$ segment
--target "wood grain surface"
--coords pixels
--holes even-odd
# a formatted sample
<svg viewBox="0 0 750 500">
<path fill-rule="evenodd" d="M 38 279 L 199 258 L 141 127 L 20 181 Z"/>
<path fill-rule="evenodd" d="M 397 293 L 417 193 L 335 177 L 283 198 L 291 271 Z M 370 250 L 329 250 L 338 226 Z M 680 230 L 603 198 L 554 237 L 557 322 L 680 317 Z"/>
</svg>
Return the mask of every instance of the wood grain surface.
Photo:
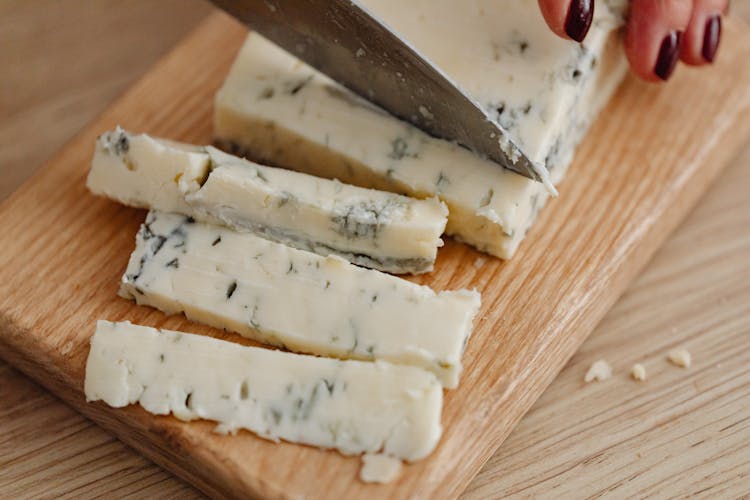
<svg viewBox="0 0 750 500">
<path fill-rule="evenodd" d="M 750 498 L 750 256 L 750 146 L 746 148 L 628 290 L 466 490 L 466 499 L 494 498 L 510 496 L 574 498 L 605 496 L 616 498 L 683 498 L 693 494 L 706 498 Z M 582 377 L 596 359 L 607 359 L 615 371 L 611 380 L 585 385 Z M 667 361 L 668 350 L 685 347 L 692 354 L 693 364 L 688 370 L 676 367 Z M 638 383 L 629 376 L 633 363 L 644 364 L 648 379 Z"/>
<path fill-rule="evenodd" d="M 0 86 L 0 198 L 4 198 L 56 152 L 79 130 L 90 121 L 137 77 L 144 73 L 166 49 L 173 45 L 211 11 L 210 6 L 199 0 L 159 0 L 157 9 L 149 0 L 32 0 L 0 0 L 0 63 L 3 77 Z"/>
<path fill-rule="evenodd" d="M 529 468 L 527 464 L 531 462 L 530 458 L 535 456 L 531 453 L 526 453 L 532 451 L 538 456 L 541 449 L 545 455 L 554 458 L 554 454 L 550 453 L 549 446 L 550 442 L 543 439 L 546 433 L 548 441 L 556 432 L 559 433 L 559 428 L 551 421 L 549 412 L 543 419 L 536 423 L 541 426 L 545 422 L 549 423 L 545 428 L 543 425 L 541 431 L 532 431 L 531 438 L 527 434 L 516 448 L 512 448 L 512 457 L 506 458 L 505 463 L 502 460 L 496 463 L 491 462 L 486 469 L 489 478 L 482 479 L 486 474 L 481 475 L 473 484 L 481 486 L 475 487 L 472 486 L 469 491 L 469 495 L 493 495 L 493 493 L 501 491 L 505 493 L 515 491 L 526 491 L 522 486 L 524 483 L 524 476 L 534 478 L 534 480 L 529 482 L 538 482 L 535 486 L 536 489 L 528 490 L 537 493 L 542 493 L 555 490 L 545 489 L 555 485 L 555 477 L 561 477 L 569 481 L 571 478 L 559 473 L 559 469 L 556 468 L 554 459 L 548 463 L 547 460 L 539 461 L 541 466 L 537 469 Z M 632 320 L 630 321 L 624 320 L 619 331 L 621 335 L 624 328 L 630 330 L 635 326 L 638 332 L 631 335 L 641 341 L 640 344 L 634 340 L 632 344 L 632 349 L 620 356 L 618 351 L 615 350 L 618 344 L 622 344 L 622 340 L 620 339 L 599 345 L 596 349 L 586 355 L 586 357 L 582 357 L 573 363 L 566 372 L 567 375 L 572 370 L 576 373 L 568 380 L 573 382 L 566 386 L 563 391 L 555 397 L 554 401 L 562 404 L 555 404 L 556 409 L 551 410 L 554 416 L 559 417 L 558 412 L 565 416 L 565 408 L 568 408 L 567 414 L 568 422 L 575 418 L 576 411 L 570 411 L 571 406 L 565 404 L 566 396 L 569 398 L 571 393 L 576 394 L 583 392 L 578 399 L 575 399 L 575 404 L 579 409 L 581 403 L 587 403 L 591 406 L 594 417 L 600 414 L 595 411 L 597 408 L 602 409 L 602 404 L 607 402 L 612 403 L 612 386 L 608 386 L 608 389 L 601 389 L 601 391 L 587 391 L 589 387 L 581 389 L 581 384 L 579 380 L 582 372 L 585 368 L 583 365 L 587 364 L 590 360 L 589 356 L 596 356 L 603 352 L 608 352 L 613 356 L 612 360 L 620 359 L 620 364 L 631 362 L 629 358 L 633 356 L 633 352 L 638 352 L 637 347 L 649 346 L 649 340 L 648 336 L 644 337 L 644 333 L 654 332 L 655 328 L 649 329 L 647 321 L 643 321 L 644 325 L 638 322 L 634 325 Z M 697 245 L 694 239 L 690 239 L 681 243 L 684 247 L 681 253 L 677 257 L 683 257 L 675 260 L 683 263 L 675 268 L 678 271 L 682 270 L 684 275 L 691 275 L 698 271 L 692 269 L 692 262 L 695 258 L 698 248 L 705 247 L 709 249 L 714 249 L 711 257 L 706 264 L 709 269 L 715 269 L 707 264 L 714 263 L 720 264 L 728 262 L 743 263 L 742 257 L 747 257 L 747 241 L 743 246 L 741 239 L 739 244 L 734 245 L 728 243 L 734 237 L 736 244 L 737 231 L 735 230 L 737 222 L 748 222 L 743 218 L 735 219 L 724 214 L 722 220 L 726 219 L 728 223 L 724 226 L 724 231 L 711 231 L 712 238 L 708 239 L 704 237 L 697 240 L 702 245 Z M 747 297 L 747 289 L 738 288 L 736 285 L 740 281 L 737 276 L 743 277 L 742 273 L 723 272 L 703 273 L 703 269 L 700 269 L 703 279 L 697 283 L 711 282 L 709 278 L 720 279 L 720 285 L 715 285 L 708 290 L 701 292 L 701 287 L 694 287 L 699 296 L 694 300 L 686 302 L 689 307 L 683 308 L 682 314 L 687 315 L 687 318 L 695 318 L 695 315 L 701 312 L 709 316 L 719 324 L 723 324 L 720 314 L 718 318 L 710 314 L 713 309 L 707 307 L 703 309 L 696 307 L 696 302 L 705 304 L 706 297 L 712 299 L 716 297 L 717 289 L 724 291 L 728 294 L 727 297 L 738 297 L 738 301 L 733 301 L 727 300 L 722 303 L 715 304 L 713 308 L 719 308 L 723 305 L 723 309 L 730 310 L 733 306 L 736 313 L 738 305 L 747 304 L 747 300 L 741 301 L 743 291 Z M 646 350 L 641 349 L 640 353 L 646 352 L 650 353 L 651 359 L 655 365 L 653 379 L 643 385 L 644 389 L 637 398 L 632 393 L 633 389 L 631 383 L 626 381 L 623 385 L 630 393 L 628 396 L 628 402 L 637 405 L 639 400 L 643 401 L 643 399 L 649 397 L 649 391 L 645 389 L 648 383 L 655 381 L 663 385 L 663 389 L 660 399 L 665 401 L 664 406 L 659 406 L 653 409 L 655 414 L 652 424 L 658 420 L 658 415 L 662 412 L 668 412 L 675 406 L 669 402 L 670 387 L 674 387 L 681 380 L 687 378 L 684 372 L 675 371 L 675 369 L 670 372 L 667 370 L 658 371 L 660 367 L 659 363 L 664 364 L 663 357 L 663 352 L 655 352 L 658 350 L 652 345 L 650 348 L 646 347 Z M 156 487 L 152 487 L 148 479 L 139 479 L 150 477 L 149 473 L 158 477 L 153 481 L 163 485 L 165 482 L 177 488 L 182 487 L 179 483 L 164 481 L 162 475 L 154 472 L 152 468 L 147 467 L 144 462 L 131 456 L 130 466 L 121 468 L 126 471 L 130 469 L 131 473 L 115 474 L 106 481 L 112 481 L 111 485 L 119 484 L 124 486 L 126 491 L 134 492 L 138 495 L 138 488 L 146 488 L 145 491 L 154 493 L 158 491 L 166 491 L 168 496 L 170 491 L 176 494 L 176 492 L 185 493 L 185 490 L 166 490 Z M 663 282 L 663 286 L 655 286 L 647 287 L 643 293 L 636 286 L 636 294 L 641 293 L 646 295 L 651 294 L 652 300 L 645 302 L 654 304 L 653 310 L 653 314 L 657 315 L 662 313 L 664 309 L 664 300 L 653 300 L 653 297 L 660 297 L 665 293 L 669 298 L 669 291 L 673 291 L 673 300 L 681 299 L 685 295 L 685 291 L 678 286 L 682 283 L 684 287 L 686 283 L 696 283 L 693 281 L 686 281 L 684 283 L 678 279 L 681 276 L 676 271 L 672 271 L 659 279 L 657 284 Z M 617 456 L 617 449 L 613 449 L 608 456 L 605 452 L 603 459 L 601 452 L 597 456 L 598 460 L 585 460 L 585 466 L 590 470 L 594 470 L 598 464 L 604 466 L 613 465 L 606 474 L 602 473 L 597 483 L 596 476 L 577 474 L 583 466 L 575 466 L 567 471 L 572 471 L 573 477 L 579 479 L 577 484 L 580 485 L 588 480 L 590 485 L 589 488 L 596 486 L 601 486 L 607 483 L 602 481 L 603 477 L 607 479 L 612 478 L 612 471 L 618 472 L 622 475 L 628 470 L 624 467 L 630 464 L 623 461 L 619 462 L 620 467 L 614 467 L 617 463 L 613 464 L 611 459 L 607 461 L 607 457 Z M 702 225 L 698 228 L 692 236 L 700 236 L 705 232 L 707 227 L 716 227 L 717 210 L 724 209 L 729 209 L 728 213 L 735 213 L 739 210 L 742 214 L 748 211 L 742 212 L 744 198 L 740 196 L 741 190 L 736 188 L 744 182 L 747 186 L 747 175 L 744 177 L 740 176 L 734 178 L 734 182 L 728 185 L 729 188 L 734 187 L 734 192 L 739 195 L 733 198 L 724 196 L 718 196 L 719 201 L 726 202 L 726 204 L 720 204 L 704 218 Z M 713 345 L 710 334 L 714 331 L 703 328 L 701 330 L 690 333 L 690 328 L 686 328 L 684 333 L 682 329 L 672 330 L 664 329 L 664 322 L 657 322 L 654 326 L 661 330 L 659 333 L 664 339 L 664 345 L 669 345 L 676 342 L 681 338 L 687 338 L 695 340 L 698 335 L 700 339 L 705 339 L 709 345 Z M 703 408 L 710 403 L 715 403 L 718 399 L 720 402 L 722 394 L 734 394 L 735 396 L 742 395 L 743 386 L 745 391 L 744 394 L 747 395 L 747 383 L 726 387 L 728 379 L 722 378 L 715 385 L 716 391 L 710 391 L 706 389 L 703 391 L 708 394 L 704 399 L 701 394 L 701 402 L 706 403 L 699 408 Z M 560 456 L 558 458 L 564 466 L 570 466 L 576 461 L 570 459 L 572 448 L 573 452 L 581 446 L 578 437 L 582 434 L 587 435 L 579 429 L 578 433 L 571 433 L 568 441 L 562 440 L 558 443 L 555 443 L 554 451 L 560 451 Z M 107 491 L 106 487 L 102 486 L 100 482 L 95 481 L 92 483 L 89 478 L 101 477 L 107 474 L 102 474 L 98 475 L 94 474 L 89 475 L 89 468 L 85 465 L 91 462 L 81 462 L 81 467 L 77 467 L 79 474 L 84 478 L 77 485 L 77 489 L 72 491 L 94 493 Z M 114 447 L 112 453 L 126 455 L 117 444 L 105 438 L 99 433 L 94 435 L 101 436 L 102 449 L 98 449 L 96 438 L 87 438 L 95 440 L 93 442 L 89 441 L 90 447 L 85 449 L 91 454 L 101 463 L 106 462 L 108 454 L 97 455 L 97 451 L 102 451 L 110 445 Z M 22 454 L 21 449 L 16 456 L 7 462 L 3 462 L 3 471 L 21 471 L 16 475 L 11 476 L 16 480 L 11 484 L 19 484 L 19 477 L 24 477 L 23 469 L 12 468 L 25 461 L 17 459 L 33 453 L 33 444 L 31 448 L 26 448 Z M 608 412 L 606 412 L 609 416 L 607 420 L 600 423 L 610 425 L 614 422 L 618 423 L 620 418 L 626 416 L 627 408 L 621 408 L 617 406 L 618 401 L 615 401 Z M 669 446 L 674 441 L 680 441 L 680 436 L 678 431 L 671 436 L 667 436 L 668 439 L 664 439 L 662 446 L 658 448 L 660 455 L 660 459 L 654 463 L 664 462 L 664 453 L 669 454 Z M 705 460 L 718 456 L 722 456 L 722 448 L 716 442 L 713 447 L 711 439 L 707 439 L 709 451 L 704 450 L 697 456 L 702 456 Z M 741 423 L 742 411 L 742 406 L 734 406 L 740 410 L 734 414 L 717 411 L 713 413 L 718 420 L 723 419 L 725 424 L 727 419 L 732 423 L 732 418 L 740 418 L 739 422 Z M 618 439 L 622 438 L 624 441 L 618 441 L 619 444 L 630 442 L 625 438 L 635 436 L 634 432 L 638 429 L 633 429 L 632 426 L 627 426 L 618 433 Z M 730 436 L 723 441 L 734 439 L 736 443 L 738 438 L 732 436 L 742 436 L 742 432 L 748 429 L 738 424 L 728 429 L 738 428 L 736 433 L 726 432 L 721 436 Z M 696 412 L 696 408 L 687 405 L 681 411 L 682 413 L 673 414 L 673 419 L 679 420 Z M 737 475 L 741 474 L 743 465 L 747 468 L 747 462 L 743 462 L 732 459 L 731 453 L 724 453 L 728 462 L 734 464 L 737 471 Z M 59 437 L 62 443 L 68 442 L 60 435 L 65 434 L 62 429 L 66 429 L 75 428 L 75 424 L 71 426 L 60 427 L 60 432 L 51 433 L 47 437 L 47 443 L 54 442 L 53 435 Z M 634 426 L 640 428 L 642 433 L 649 429 L 661 436 L 664 434 L 663 429 L 651 428 L 654 426 L 644 422 L 640 427 Z M 66 409 L 60 409 L 67 412 L 67 416 L 63 414 L 60 418 L 61 421 L 75 420 L 86 430 L 81 421 Z M 747 317 L 747 311 L 740 309 L 738 314 L 739 318 L 738 322 L 727 322 L 730 327 L 739 325 L 742 328 L 742 319 Z M 743 339 L 747 340 L 747 329 L 743 330 L 740 327 L 738 337 L 732 341 L 740 346 Z M 705 349 L 707 356 L 704 358 L 706 363 L 710 363 L 710 360 L 717 355 L 721 355 L 719 350 Z M 8 415 L 3 414 L 1 418 L 7 418 L 14 423 L 19 421 L 18 415 L 24 410 L 14 413 L 8 411 Z M 645 307 L 643 299 L 635 302 L 628 311 L 639 311 Z M 592 433 L 587 427 L 587 425 L 579 425 L 579 427 L 584 427 L 589 434 L 589 440 L 584 442 L 593 443 L 601 430 L 596 433 Z M 686 454 L 690 453 L 694 454 L 692 459 L 699 467 L 702 463 L 695 458 L 695 448 L 701 450 L 700 444 L 689 450 L 685 450 Z M 658 481 L 661 474 L 657 466 L 656 471 L 645 475 L 649 476 L 651 481 Z M 63 478 L 65 467 L 61 470 L 49 470 L 48 476 L 60 473 Z M 496 458 L 502 456 L 503 450 L 508 449 L 513 441 L 513 437 L 500 451 Z M 506 474 L 508 470 L 515 468 L 522 472 L 514 476 Z M 667 468 L 673 472 L 677 469 L 677 478 L 680 471 L 679 466 L 669 468 L 663 467 L 665 473 Z M 493 475 L 493 467 L 503 467 L 503 474 L 498 474 L 496 469 Z M 690 421 L 681 423 L 686 429 L 694 429 L 695 427 L 690 427 Z M 612 327 L 614 332 L 618 332 L 618 324 L 616 320 Z M 527 448 L 527 444 L 537 442 L 539 443 L 536 448 L 532 447 Z M 35 404 L 31 399 L 29 406 L 43 405 L 44 404 L 40 401 Z M 598 449 L 603 449 L 608 450 L 606 443 L 601 443 Z M 524 454 L 527 458 L 526 467 L 522 467 Z M 45 421 L 43 420 L 39 420 L 29 423 L 38 425 Z M 643 467 L 653 469 L 653 463 L 649 466 L 641 462 Z M 508 476 L 513 480 L 511 481 L 503 480 L 501 476 Z M 707 347 L 701 342 L 697 342 L 696 347 Z M 43 440 L 36 442 L 44 447 L 44 436 L 41 436 Z M 636 444 L 631 443 L 630 449 L 638 449 Z M 38 394 L 38 391 L 28 386 L 28 390 Z M 684 272 L 684 267 L 688 267 L 691 272 L 689 274 Z M 40 396 L 49 403 L 50 399 L 48 396 Z M 703 373 L 705 370 L 700 371 L 705 375 L 716 375 L 716 371 L 708 374 Z M 546 403 L 544 398 L 537 407 L 538 408 Z M 719 465 L 714 468 L 719 471 L 725 470 Z M 10 373 L 11 376 L 17 379 L 21 378 L 16 374 Z M 532 419 L 537 413 L 533 411 L 528 420 Z M 80 474 L 80 469 L 86 469 L 87 474 Z M 737 367 L 742 365 L 743 359 L 740 357 Z M 742 371 L 734 374 L 742 379 Z M 733 477 L 730 474 L 725 474 L 724 479 Z M 701 420 L 697 418 L 694 420 L 697 426 Z M 5 460 L 6 455 L 3 448 L 2 459 Z M 21 396 L 20 401 L 26 401 L 27 397 Z M 733 251 L 727 252 L 727 245 L 731 247 Z M 72 453 L 66 456 L 74 457 L 79 455 Z M 698 484 L 683 481 L 680 484 Z M 638 481 L 627 481 L 628 484 L 638 483 Z M 579 455 L 583 463 L 586 456 Z M 103 470 L 109 470 L 114 473 L 115 467 Z M 602 335 L 612 335 L 611 330 Z M 673 259 L 667 259 L 667 263 L 673 263 Z M 57 418 L 51 418 L 51 422 L 57 422 Z M 723 333 L 722 337 L 727 336 L 726 332 L 720 329 Z M 627 369 L 627 366 L 620 366 L 621 370 Z M 671 375 L 671 377 L 663 378 L 664 374 Z M 635 474 L 635 479 L 640 479 L 640 475 Z M 74 431 L 69 435 L 73 436 L 78 433 Z M 533 438 L 542 436 L 536 442 Z M 648 362 L 646 366 L 650 369 L 652 368 Z M 610 442 L 609 444 L 611 448 L 616 448 Z M 741 404 L 741 399 L 737 398 L 734 402 L 739 401 Z M 15 491 L 30 491 L 28 490 L 19 489 Z M 734 225 L 730 224 L 732 220 L 736 221 Z M 727 269 L 726 263 L 721 269 Z M 503 484 L 507 486 L 499 488 L 497 487 Z M 2 440 L 3 446 L 8 441 Z M 46 492 L 55 491 L 47 488 Z M 565 418 L 561 418 L 562 423 L 566 421 Z M 515 481 L 515 486 L 511 485 L 512 481 Z M 660 383 L 658 377 L 663 377 Z M 30 439 L 32 433 L 27 433 Z M 747 413 L 745 412 L 744 418 L 747 418 Z M 711 429 L 704 429 L 708 433 Z M 696 368 L 699 362 L 696 359 Z M 520 456 L 521 463 L 517 462 Z M 543 463 L 547 463 L 547 466 L 542 466 Z M 732 368 L 730 367 L 729 372 L 732 373 Z M 17 407 L 15 403 L 11 408 Z M 640 485 L 644 484 L 642 478 Z M 678 320 L 675 325 L 680 325 Z M 718 212 L 719 216 L 724 212 Z M 635 414 L 633 418 L 639 418 Z M 116 464 L 114 457 L 112 462 Z M 736 487 L 735 492 L 740 491 Z M 630 315 L 626 314 L 626 319 Z M 666 322 L 670 322 L 669 317 Z M 671 321 L 676 321 L 673 317 Z M 565 380 L 565 375 L 561 378 Z M 572 387 L 576 391 L 571 391 Z M 506 460 L 511 460 L 510 464 Z M 547 478 L 543 475 L 547 473 Z M 693 280 L 697 277 L 692 276 Z M 682 427 L 675 430 L 679 431 Z M 745 381 L 747 375 L 745 372 Z M 20 430 L 25 427 L 19 427 Z M 627 450 L 618 450 L 624 452 Z M 687 460 L 689 466 L 690 460 Z M 714 218 L 713 222 L 710 217 Z M 690 336 L 686 337 L 689 332 Z M 620 382 L 623 380 L 616 379 Z M 75 463 L 74 459 L 71 464 Z M 76 469 L 70 468 L 71 471 Z M 128 237 L 132 238 L 132 234 Z M 738 267 L 736 263 L 734 267 Z M 670 282 L 671 286 L 667 286 Z M 677 310 L 676 306 L 672 306 Z M 735 359 L 731 357 L 727 359 Z M 48 427 L 43 425 L 40 427 Z M 87 434 L 83 432 L 79 434 Z M 715 452 L 712 456 L 711 452 Z M 0 477 L 0 481 L 4 480 Z M 724 369 L 727 369 L 725 364 Z M 652 393 L 651 396 L 656 396 Z M 515 435 L 518 435 L 519 430 Z M 99 484 L 99 489 L 96 488 Z M 4 489 L 0 491 L 7 491 Z M 523 429 L 523 425 L 520 429 Z M 694 489 L 692 491 L 698 491 Z"/>
</svg>

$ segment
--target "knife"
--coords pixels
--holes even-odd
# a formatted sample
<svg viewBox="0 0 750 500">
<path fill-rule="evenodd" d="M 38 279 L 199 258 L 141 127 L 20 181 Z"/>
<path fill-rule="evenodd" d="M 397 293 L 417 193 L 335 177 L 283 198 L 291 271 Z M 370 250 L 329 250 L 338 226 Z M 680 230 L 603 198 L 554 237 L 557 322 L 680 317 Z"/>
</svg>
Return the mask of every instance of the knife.
<svg viewBox="0 0 750 500">
<path fill-rule="evenodd" d="M 551 187 L 545 165 L 535 165 L 524 155 L 499 124 L 489 116 L 486 110 L 467 94 L 446 74 L 417 52 L 415 48 L 371 14 L 357 0 L 211 0 L 218 6 L 282 48 L 356 93 L 401 119 L 410 122 L 430 135 L 455 142 L 506 168 Z"/>
</svg>

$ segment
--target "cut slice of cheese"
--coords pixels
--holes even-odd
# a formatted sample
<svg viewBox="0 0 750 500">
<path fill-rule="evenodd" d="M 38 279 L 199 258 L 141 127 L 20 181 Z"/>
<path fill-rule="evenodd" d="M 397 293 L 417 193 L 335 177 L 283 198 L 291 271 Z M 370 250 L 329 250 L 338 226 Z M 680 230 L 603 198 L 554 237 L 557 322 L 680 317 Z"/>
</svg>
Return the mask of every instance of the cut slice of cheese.
<svg viewBox="0 0 750 500">
<path fill-rule="evenodd" d="M 218 422 L 217 432 L 225 433 L 245 429 L 269 440 L 283 440 L 337 450 L 345 454 L 380 453 L 410 461 L 422 459 L 434 449 L 441 435 L 442 388 L 433 375 L 421 369 L 380 362 L 342 361 L 245 346 L 208 337 L 135 325 L 127 322 L 98 321 L 86 365 L 85 392 L 87 401 L 102 401 L 116 408 L 138 403 L 148 412 L 159 415 L 171 414 L 182 420 L 206 419 Z"/>
<path fill-rule="evenodd" d="M 204 183 L 210 171 L 210 159 L 203 148 L 164 140 L 157 140 L 146 135 L 135 135 L 118 128 L 113 131 L 105 132 L 97 138 L 91 166 L 87 179 L 87 188 L 95 194 L 108 197 L 126 205 L 141 208 L 150 208 L 196 216 L 195 212 L 186 202 L 182 190 L 196 190 Z"/>
<path fill-rule="evenodd" d="M 185 313 L 189 319 L 236 332 L 259 341 L 301 352 L 338 357 L 370 360 L 381 359 L 400 364 L 411 364 L 434 372 L 446 387 L 456 387 L 461 369 L 461 357 L 480 303 L 480 293 L 465 290 L 436 293 L 431 289 L 378 271 L 357 267 L 337 257 L 324 257 L 267 240 L 248 233 L 240 233 L 221 227 L 197 222 L 187 216 L 151 211 L 137 236 L 136 246 L 122 280 L 120 295 L 169 313 Z"/>
<path fill-rule="evenodd" d="M 223 224 L 236 230 L 248 231 L 291 246 L 324 255 L 337 255 L 357 264 L 393 273 L 420 273 L 432 270 L 447 220 L 447 207 L 436 198 L 420 200 L 383 191 L 362 188 L 287 170 L 260 165 L 224 153 L 212 147 L 197 147 L 130 133 L 118 128 L 99 137 L 88 179 L 88 186 L 91 191 L 130 205 L 186 214 L 207 222 Z"/>
<path fill-rule="evenodd" d="M 549 196 L 544 186 L 495 165 L 454 144 L 434 138 L 376 108 L 256 34 L 250 34 L 215 99 L 215 132 L 218 143 L 226 150 L 277 165 L 347 182 L 422 197 L 438 196 L 449 206 L 448 234 L 501 258 L 511 257 Z M 623 6 L 614 1 L 598 5 L 595 21 L 583 45 L 560 39 L 547 28 L 535 0 L 468 0 L 460 3 L 453 0 L 366 0 L 365 5 L 380 16 L 463 87 L 493 114 L 532 161 L 546 165 L 555 184 L 562 179 L 579 140 L 627 71 L 616 31 Z"/>
</svg>

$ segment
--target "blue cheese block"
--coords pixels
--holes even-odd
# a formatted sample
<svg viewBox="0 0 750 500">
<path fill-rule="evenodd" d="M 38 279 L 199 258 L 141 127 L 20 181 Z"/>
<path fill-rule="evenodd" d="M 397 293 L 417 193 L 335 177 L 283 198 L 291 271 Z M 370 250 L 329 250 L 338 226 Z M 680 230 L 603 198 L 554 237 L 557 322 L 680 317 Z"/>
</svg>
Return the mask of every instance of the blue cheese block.
<svg viewBox="0 0 750 500">
<path fill-rule="evenodd" d="M 282 440 L 337 450 L 347 455 L 380 452 L 394 458 L 413 461 L 426 457 L 435 447 L 441 435 L 442 388 L 432 374 L 420 369 L 381 362 L 342 361 L 245 346 L 208 337 L 135 325 L 128 322 L 116 323 L 100 320 L 93 336 L 87 363 L 84 389 L 87 401 L 102 401 L 116 408 L 138 403 L 148 412 L 159 415 L 171 414 L 182 420 L 206 419 L 218 422 L 217 431 L 225 434 L 245 429 L 272 441 Z"/>
<path fill-rule="evenodd" d="M 437 196 L 449 206 L 447 233 L 493 255 L 505 258 L 512 256 L 549 195 L 543 186 L 493 164 L 452 143 L 431 137 L 381 111 L 259 36 L 250 33 L 215 101 L 215 132 L 218 143 L 226 150 L 290 168 L 359 185 L 424 197 Z M 598 2 L 596 19 L 583 45 L 564 40 L 549 32 L 535 0 L 469 0 L 461 3 L 453 0 L 366 0 L 364 4 L 380 16 L 460 84 L 500 122 L 532 161 L 546 166 L 555 185 L 563 178 L 576 146 L 589 125 L 625 74 L 626 66 L 616 31 L 621 22 L 622 4 Z"/>
<path fill-rule="evenodd" d="M 446 388 L 458 385 L 462 354 L 480 304 L 480 293 L 464 290 L 435 293 L 432 289 L 384 273 L 355 266 L 338 257 L 324 257 L 267 240 L 249 233 L 240 233 L 218 226 L 201 223 L 183 215 L 151 211 L 137 236 L 136 246 L 122 280 L 120 295 L 171 314 L 184 312 L 189 319 L 235 332 L 258 341 L 300 352 L 329 356 L 367 360 L 380 359 L 400 364 L 410 364 L 434 372 Z"/>
<path fill-rule="evenodd" d="M 254 233 L 275 241 L 323 255 L 336 255 L 359 265 L 393 273 L 424 273 L 432 270 L 447 220 L 447 207 L 435 197 L 422 200 L 382 191 L 362 188 L 305 174 L 258 164 L 226 154 L 212 147 L 197 147 L 130 133 L 119 128 L 99 136 L 87 183 L 92 192 L 109 197 L 128 205 L 181 213 L 208 222 L 225 225 L 236 230 Z"/>
</svg>

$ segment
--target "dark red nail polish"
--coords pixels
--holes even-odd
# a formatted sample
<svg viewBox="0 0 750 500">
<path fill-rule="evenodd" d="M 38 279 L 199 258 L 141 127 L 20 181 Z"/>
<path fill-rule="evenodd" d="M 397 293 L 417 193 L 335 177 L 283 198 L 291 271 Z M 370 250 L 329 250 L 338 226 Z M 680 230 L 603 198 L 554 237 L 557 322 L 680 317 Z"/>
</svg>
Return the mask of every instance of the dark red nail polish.
<svg viewBox="0 0 750 500">
<path fill-rule="evenodd" d="M 661 79 L 666 81 L 672 74 L 678 61 L 683 31 L 672 31 L 662 41 L 654 70 L 654 73 Z"/>
<path fill-rule="evenodd" d="M 702 50 L 702 55 L 705 60 L 710 63 L 714 61 L 721 37 L 721 33 L 722 25 L 720 16 L 716 15 L 708 19 L 705 25 Z"/>
<path fill-rule="evenodd" d="M 594 9 L 594 0 L 571 0 L 565 23 L 565 32 L 569 37 L 578 42 L 582 42 L 589 30 L 593 19 Z"/>
</svg>

